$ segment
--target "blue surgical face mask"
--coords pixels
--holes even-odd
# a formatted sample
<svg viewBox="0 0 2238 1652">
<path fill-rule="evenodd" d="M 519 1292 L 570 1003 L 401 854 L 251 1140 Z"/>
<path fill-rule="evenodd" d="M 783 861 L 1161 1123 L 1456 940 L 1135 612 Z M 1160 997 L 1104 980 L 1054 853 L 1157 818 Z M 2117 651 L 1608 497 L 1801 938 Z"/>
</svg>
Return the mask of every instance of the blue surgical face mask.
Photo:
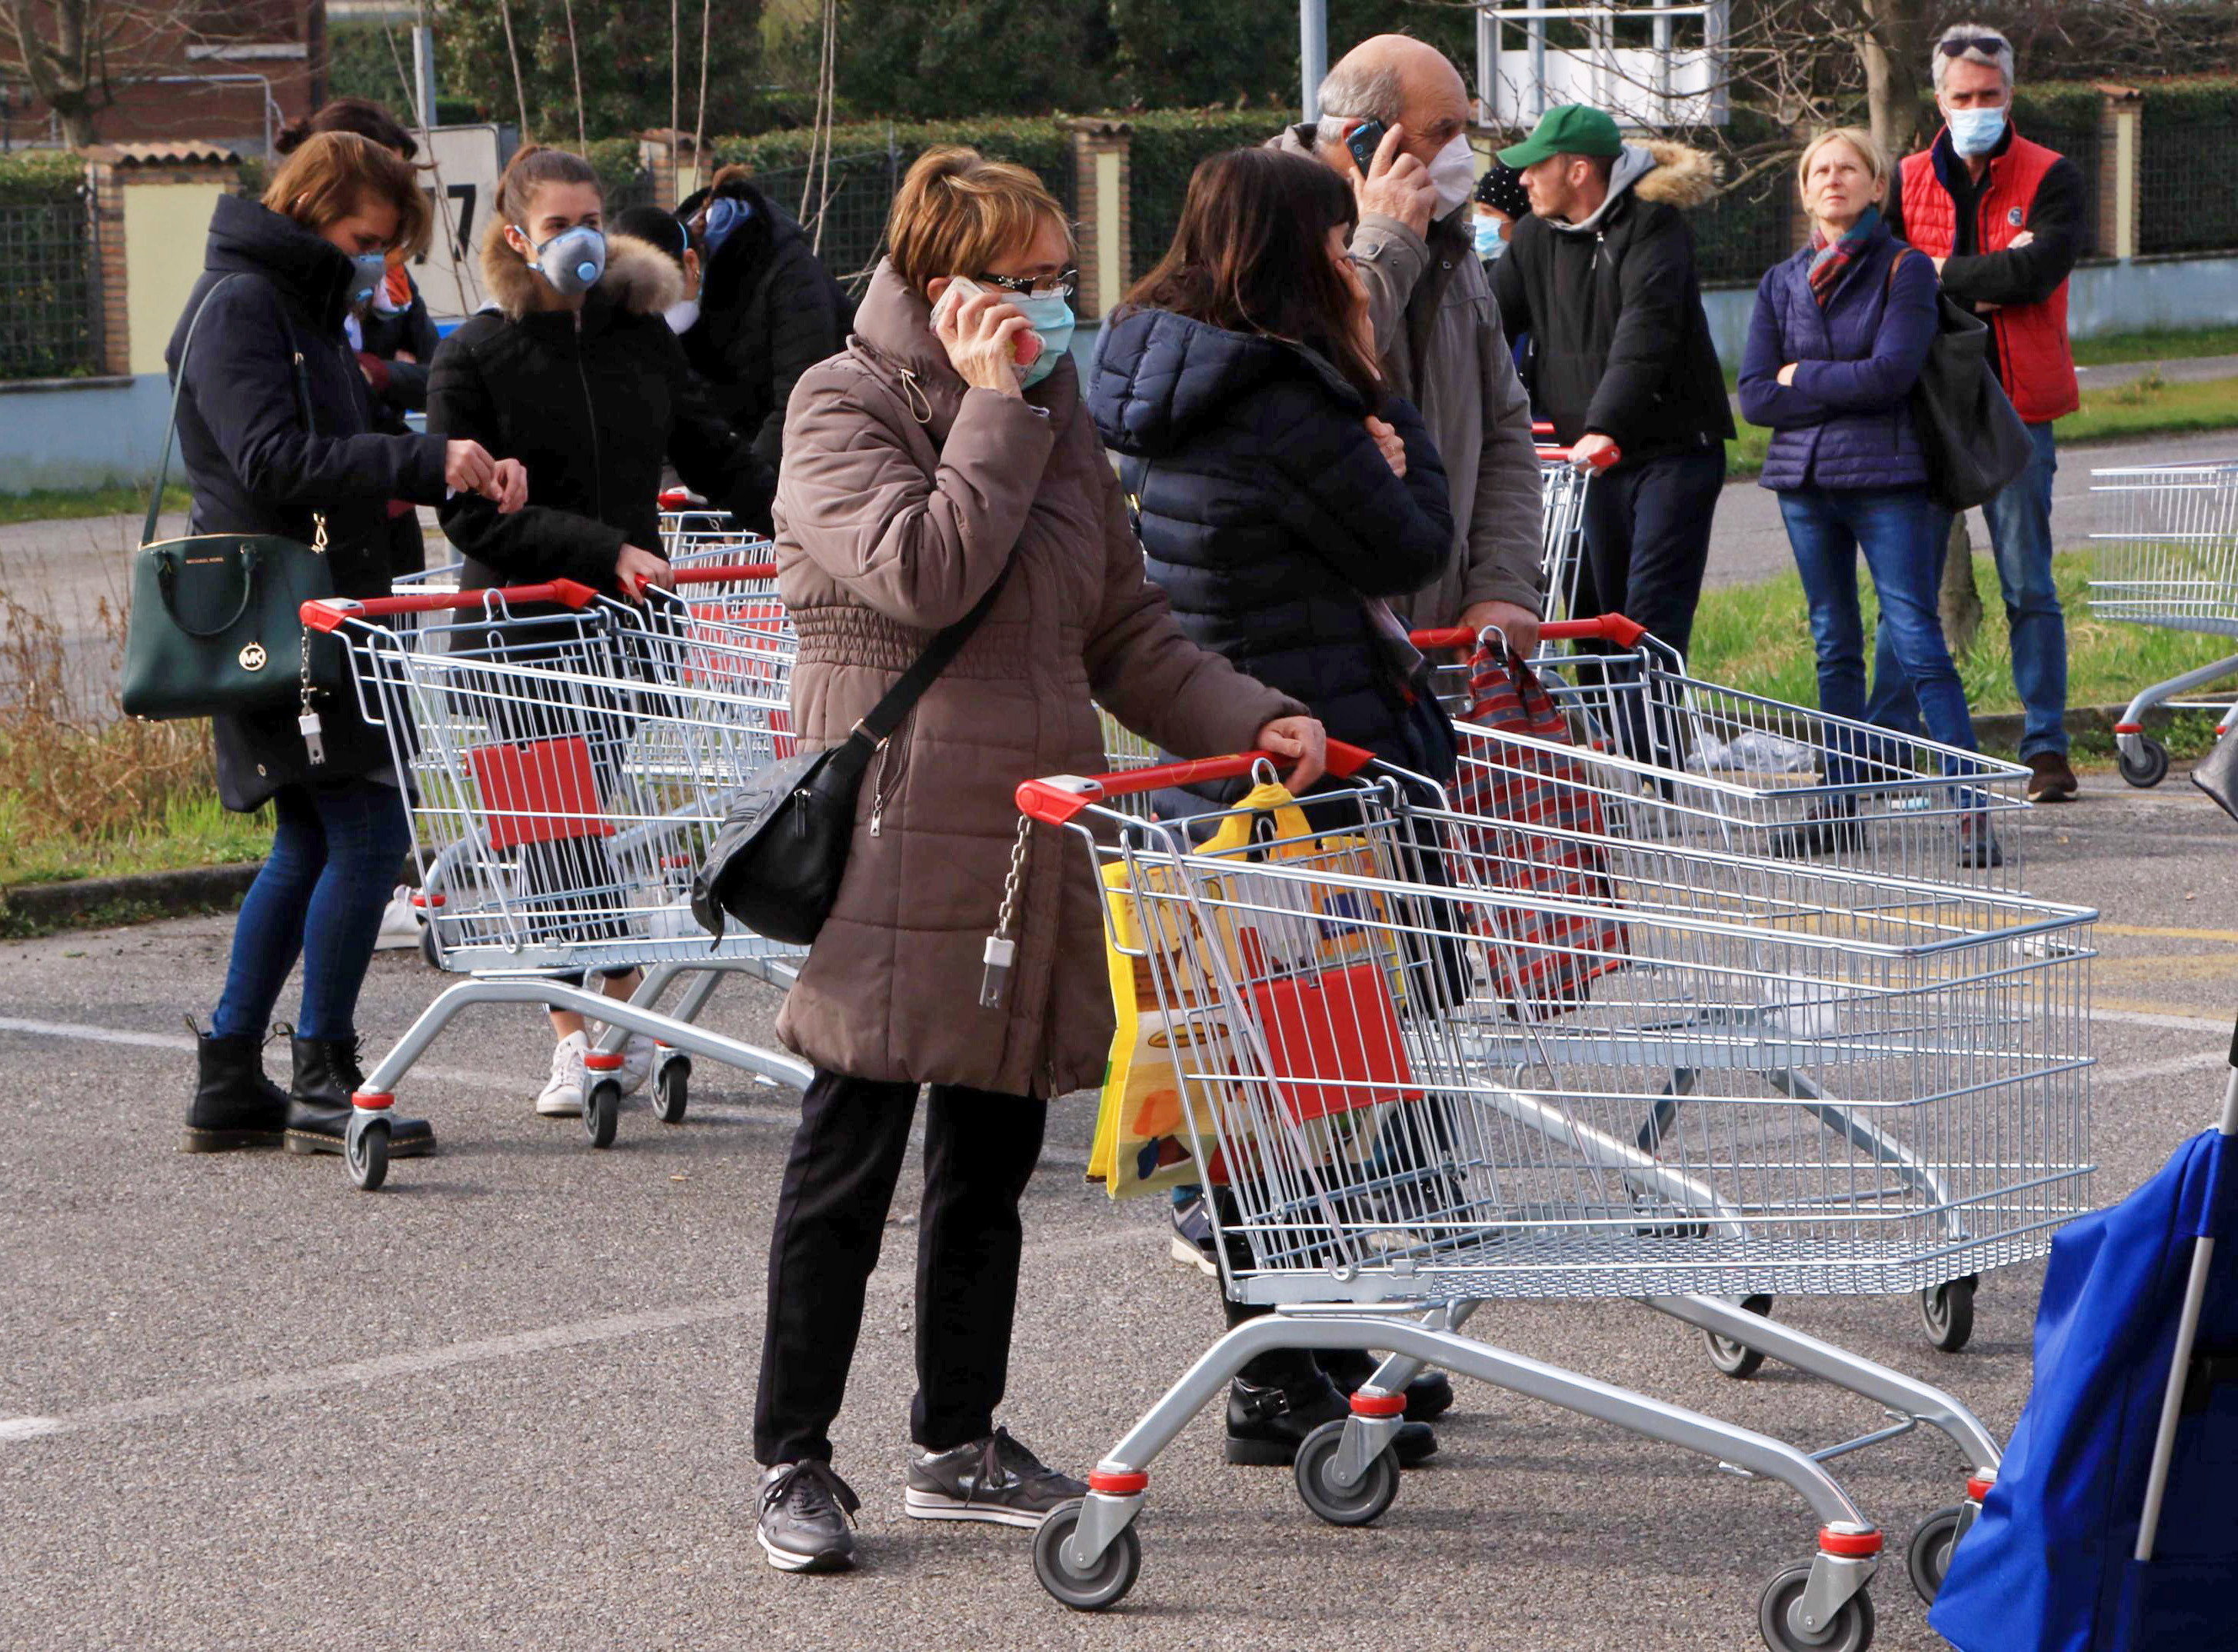
<svg viewBox="0 0 2238 1652">
<path fill-rule="evenodd" d="M 1054 292 L 1043 295 L 1007 295 L 1006 301 L 1019 310 L 1042 341 L 1043 350 L 1031 366 L 1021 369 L 1021 388 L 1030 388 L 1045 379 L 1055 368 L 1061 356 L 1069 347 L 1077 322 L 1065 294 Z"/>
<path fill-rule="evenodd" d="M 2006 129 L 2007 110 L 2003 106 L 1945 110 L 1945 115 L 1955 151 L 1962 156 L 1971 157 L 1987 154 L 1995 149 Z"/>
<path fill-rule="evenodd" d="M 533 249 L 533 265 L 559 293 L 570 296 L 586 292 L 598 282 L 606 268 L 607 248 L 601 229 L 583 224 L 561 232 L 538 247 L 526 231 L 517 225 L 513 228 Z"/>
<path fill-rule="evenodd" d="M 354 305 L 368 304 L 387 278 L 387 254 L 377 251 L 352 255 L 353 272 L 348 301 Z"/>
<path fill-rule="evenodd" d="M 1477 257 L 1486 262 L 1495 261 L 1504 255 L 1508 244 L 1501 236 L 1501 222 L 1497 217 L 1486 215 L 1476 217 L 1473 225 L 1474 245 Z"/>
</svg>

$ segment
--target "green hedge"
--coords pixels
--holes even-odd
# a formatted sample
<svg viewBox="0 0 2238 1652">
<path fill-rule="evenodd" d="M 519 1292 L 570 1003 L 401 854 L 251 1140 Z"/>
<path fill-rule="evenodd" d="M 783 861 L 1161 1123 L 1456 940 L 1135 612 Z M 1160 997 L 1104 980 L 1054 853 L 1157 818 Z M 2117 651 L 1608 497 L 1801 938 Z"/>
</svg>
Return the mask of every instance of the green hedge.
<svg viewBox="0 0 2238 1652">
<path fill-rule="evenodd" d="M 2149 83 L 2144 89 L 2139 161 L 2139 250 L 2148 254 L 2238 248 L 2238 78 Z"/>
<path fill-rule="evenodd" d="M 85 181 L 85 161 L 68 150 L 28 149 L 0 154 L 0 205 L 34 204 L 75 199 L 79 196 Z"/>
<path fill-rule="evenodd" d="M 655 198 L 652 172 L 642 164 L 639 141 L 633 137 L 593 139 L 588 145 L 586 157 L 597 173 L 609 217 L 634 206 L 649 203 Z"/>
<path fill-rule="evenodd" d="M 1257 109 L 1157 110 L 1123 116 L 1132 129 L 1129 160 L 1131 201 L 1131 267 L 1127 275 L 1130 283 L 1149 271 L 1167 251 L 1175 234 L 1189 179 L 1195 167 L 1208 156 L 1264 142 L 1283 128 L 1288 112 L 1271 108 Z"/>
</svg>

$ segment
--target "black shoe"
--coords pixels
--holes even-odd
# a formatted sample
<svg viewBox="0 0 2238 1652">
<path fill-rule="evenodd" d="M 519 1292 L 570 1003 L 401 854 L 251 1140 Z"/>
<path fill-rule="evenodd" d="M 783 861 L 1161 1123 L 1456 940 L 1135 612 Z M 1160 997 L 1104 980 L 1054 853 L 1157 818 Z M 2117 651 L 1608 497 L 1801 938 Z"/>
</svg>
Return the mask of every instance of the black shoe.
<svg viewBox="0 0 2238 1652">
<path fill-rule="evenodd" d="M 1806 859 L 1843 851 L 1863 849 L 1867 844 L 1867 829 L 1851 808 L 1814 809 L 1802 820 L 1773 832 L 1771 840 L 1771 853 L 1778 858 Z"/>
<path fill-rule="evenodd" d="M 772 1567 L 791 1572 L 819 1572 L 847 1569 L 853 1565 L 857 1550 L 848 1518 L 860 1508 L 859 1499 L 825 1461 L 805 1460 L 770 1468 L 760 1482 L 757 1537 Z"/>
<path fill-rule="evenodd" d="M 1341 1394 L 1347 1397 L 1369 1382 L 1381 1362 L 1378 1357 L 1359 1350 L 1315 1350 L 1314 1359 Z M 1454 1403 L 1454 1390 L 1446 1373 L 1425 1370 L 1407 1384 L 1405 1416 L 1410 1421 L 1427 1422 L 1444 1413 Z"/>
<path fill-rule="evenodd" d="M 1030 1450 L 1000 1428 L 992 1436 L 942 1452 L 927 1454 L 911 1460 L 906 1473 L 904 1513 L 911 1518 L 983 1522 L 1030 1528 L 1037 1527 L 1050 1509 L 1088 1495 L 1088 1485 L 1046 1467 Z"/>
<path fill-rule="evenodd" d="M 1175 1261 L 1195 1267 L 1208 1276 L 1217 1277 L 1218 1268 L 1215 1241 L 1208 1205 L 1202 1189 L 1192 1199 L 1171 1205 L 1172 1236 L 1169 1252 Z"/>
<path fill-rule="evenodd" d="M 197 1032 L 197 1084 L 188 1111 L 182 1151 L 209 1152 L 279 1146 L 283 1139 L 288 1106 L 288 1095 L 263 1074 L 261 1042 L 249 1034 L 223 1037 Z"/>
<path fill-rule="evenodd" d="M 1227 1413 L 1226 1461 L 1232 1464 L 1271 1467 L 1290 1466 L 1304 1437 L 1328 1422 L 1342 1420 L 1350 1415 L 1349 1405 L 1325 1377 L 1317 1384 L 1257 1387 L 1238 1377 L 1231 1383 Z M 1407 1421 L 1398 1429 L 1392 1446 L 1400 1468 L 1413 1468 L 1433 1455 L 1438 1448 L 1434 1433 L 1426 1423 Z"/>
<path fill-rule="evenodd" d="M 301 1154 L 343 1152 L 346 1133 L 354 1109 L 352 1096 L 365 1082 L 358 1059 L 359 1040 L 291 1038 L 295 1072 L 286 1112 L 286 1145 L 288 1151 Z M 389 1158 L 424 1157 L 435 1150 L 434 1134 L 427 1121 L 389 1117 Z"/>
</svg>

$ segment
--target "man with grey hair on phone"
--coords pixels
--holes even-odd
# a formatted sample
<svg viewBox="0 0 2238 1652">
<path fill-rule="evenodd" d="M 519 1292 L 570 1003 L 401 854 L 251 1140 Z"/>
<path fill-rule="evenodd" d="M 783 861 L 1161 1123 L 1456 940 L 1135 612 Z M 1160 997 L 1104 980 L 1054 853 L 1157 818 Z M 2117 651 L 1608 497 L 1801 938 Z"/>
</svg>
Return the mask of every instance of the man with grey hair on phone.
<svg viewBox="0 0 2238 1652">
<path fill-rule="evenodd" d="M 2069 800 L 2077 791 L 2063 720 L 2067 696 L 2067 648 L 2063 614 L 2053 573 L 2050 510 L 2056 457 L 2052 421 L 2078 408 L 2079 398 L 2067 322 L 2067 283 L 2082 246 L 2085 197 L 2082 175 L 2072 161 L 2017 134 L 2010 118 L 2016 57 L 2007 37 L 1985 25 L 1961 23 L 1944 30 L 1934 50 L 1931 77 L 1945 125 L 1929 149 L 1906 157 L 1886 215 L 1896 235 L 1933 259 L 1945 294 L 1983 316 L 1993 335 L 1990 362 L 2032 437 L 2033 456 L 2020 475 L 1984 505 L 2010 632 L 2015 686 L 2025 713 L 2018 754 L 2031 771 L 2027 796 L 2036 803 Z M 1919 704 L 1882 627 L 1868 719 L 1915 735 L 1921 732 Z"/>
<path fill-rule="evenodd" d="M 1435 583 L 1392 604 L 1414 627 L 1497 627 L 1523 654 L 1535 651 L 1540 617 L 1541 488 L 1526 397 L 1518 380 L 1489 282 L 1473 249 L 1471 196 L 1477 172 L 1467 135 L 1469 103 L 1460 72 L 1433 46 L 1400 35 L 1381 35 L 1361 43 L 1336 64 L 1320 87 L 1321 121 L 1288 129 L 1273 145 L 1314 156 L 1354 182 L 1361 213 L 1349 249 L 1367 292 L 1380 364 L 1393 393 L 1416 403 L 1447 470 L 1455 531 L 1454 557 Z"/>
</svg>

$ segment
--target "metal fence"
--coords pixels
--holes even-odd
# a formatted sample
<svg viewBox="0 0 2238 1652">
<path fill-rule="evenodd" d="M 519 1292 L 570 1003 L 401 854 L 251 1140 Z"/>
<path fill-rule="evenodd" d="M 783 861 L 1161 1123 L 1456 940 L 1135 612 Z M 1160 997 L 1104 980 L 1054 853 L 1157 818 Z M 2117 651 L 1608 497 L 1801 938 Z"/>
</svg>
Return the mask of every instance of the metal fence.
<svg viewBox="0 0 2238 1652">
<path fill-rule="evenodd" d="M 1685 215 L 1696 241 L 1698 276 L 1703 283 L 1757 283 L 1767 270 L 1792 254 L 1798 247 L 1791 206 L 1795 192 L 1793 168 L 1782 163 L 1731 189 L 1722 189 L 1713 199 Z"/>
<path fill-rule="evenodd" d="M 2156 108 L 2149 96 L 2140 131 L 2138 251 L 2148 254 L 2217 250 L 2238 247 L 2238 120 L 2228 111 L 2187 111 L 2182 118 Z"/>
<path fill-rule="evenodd" d="M 7 272 L 7 299 L 0 307 L 0 380 L 81 376 L 98 372 L 103 365 L 99 263 L 92 217 L 82 196 L 47 202 L 0 204 L 0 269 Z"/>
<path fill-rule="evenodd" d="M 754 184 L 787 211 L 794 213 L 816 242 L 821 261 L 851 293 L 857 294 L 883 253 L 887 216 L 907 160 L 897 147 L 833 157 L 828 166 L 780 168 L 755 174 Z"/>
<path fill-rule="evenodd" d="M 2057 126 L 2034 121 L 2022 129 L 2030 140 L 2050 148 L 2070 160 L 2081 173 L 2083 184 L 2082 236 L 2078 256 L 2089 257 L 2107 249 L 2100 247 L 2099 222 L 2101 191 L 2101 134 L 2096 125 Z"/>
</svg>

